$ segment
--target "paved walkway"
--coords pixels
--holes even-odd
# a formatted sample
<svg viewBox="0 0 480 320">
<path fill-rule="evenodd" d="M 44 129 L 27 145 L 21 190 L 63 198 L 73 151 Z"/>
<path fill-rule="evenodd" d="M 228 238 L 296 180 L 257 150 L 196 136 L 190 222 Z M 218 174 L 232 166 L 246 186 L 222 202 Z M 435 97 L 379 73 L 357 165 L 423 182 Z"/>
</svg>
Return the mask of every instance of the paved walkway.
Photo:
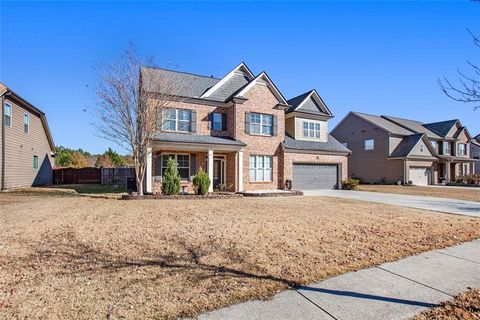
<svg viewBox="0 0 480 320">
<path fill-rule="evenodd" d="M 304 192 L 304 196 L 325 196 L 343 198 L 381 203 L 435 211 L 480 217 L 480 202 L 442 198 L 421 196 L 386 193 L 359 191 L 329 190 L 309 190 Z"/>
<path fill-rule="evenodd" d="M 310 285 L 277 294 L 269 301 L 250 301 L 210 312 L 198 317 L 203 320 L 226 319 L 276 319 L 280 320 L 291 319 L 359 319 L 405 319 L 411 317 L 428 308 L 436 305 L 440 302 L 451 299 L 454 295 L 467 290 L 467 287 L 480 287 L 480 239 L 457 246 L 433 251 L 356 272 L 351 272 Z"/>
</svg>

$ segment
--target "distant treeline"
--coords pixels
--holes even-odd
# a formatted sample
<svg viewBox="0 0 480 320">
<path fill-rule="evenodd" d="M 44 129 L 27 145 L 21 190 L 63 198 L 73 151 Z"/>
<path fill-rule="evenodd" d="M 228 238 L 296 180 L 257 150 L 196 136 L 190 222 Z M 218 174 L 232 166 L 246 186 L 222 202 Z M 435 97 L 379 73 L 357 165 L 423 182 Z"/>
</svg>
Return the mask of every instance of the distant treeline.
<svg viewBox="0 0 480 320">
<path fill-rule="evenodd" d="M 72 149 L 61 146 L 56 147 L 55 168 L 66 167 L 78 168 L 91 167 L 110 167 L 133 166 L 133 161 L 132 156 L 128 155 L 123 156 L 118 154 L 117 152 L 109 148 L 102 154 L 92 154 L 80 148 L 78 149 Z"/>
</svg>

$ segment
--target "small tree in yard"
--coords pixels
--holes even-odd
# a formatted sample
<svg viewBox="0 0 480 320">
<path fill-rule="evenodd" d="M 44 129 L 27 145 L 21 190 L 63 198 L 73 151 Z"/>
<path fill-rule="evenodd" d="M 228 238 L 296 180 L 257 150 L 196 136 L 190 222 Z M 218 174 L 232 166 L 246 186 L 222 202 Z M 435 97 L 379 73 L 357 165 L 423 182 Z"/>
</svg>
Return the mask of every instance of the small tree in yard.
<svg viewBox="0 0 480 320">
<path fill-rule="evenodd" d="M 175 96 L 177 83 L 153 73 L 149 75 L 147 91 L 142 85 L 141 66 L 152 62 L 143 63 L 130 44 L 120 58 L 110 63 L 100 74 L 100 79 L 95 91 L 97 103 L 94 114 L 97 120 L 94 124 L 100 136 L 116 143 L 132 154 L 135 169 L 138 194 L 143 195 L 143 184 L 147 163 L 147 148 L 151 147 L 152 137 L 157 128 L 157 124 L 159 110 L 170 105 L 171 101 L 179 99 Z"/>
<path fill-rule="evenodd" d="M 202 169 L 204 168 L 200 168 L 197 173 L 193 179 L 193 183 L 195 187 L 196 191 L 197 194 L 202 195 L 206 194 L 210 185 L 210 180 L 207 173 Z"/>
<path fill-rule="evenodd" d="M 180 189 L 180 178 L 175 161 L 171 158 L 170 157 L 167 164 L 167 168 L 164 172 L 162 178 L 162 191 L 164 194 L 171 195 L 175 195 L 179 193 Z"/>
</svg>

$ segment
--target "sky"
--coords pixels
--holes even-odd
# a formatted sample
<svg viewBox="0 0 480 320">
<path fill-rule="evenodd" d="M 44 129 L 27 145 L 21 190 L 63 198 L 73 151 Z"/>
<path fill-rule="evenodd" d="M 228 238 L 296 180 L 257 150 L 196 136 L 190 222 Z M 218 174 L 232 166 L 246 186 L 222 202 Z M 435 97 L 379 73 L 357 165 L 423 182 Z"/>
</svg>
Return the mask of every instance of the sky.
<svg viewBox="0 0 480 320">
<path fill-rule="evenodd" d="M 480 4 L 469 1 L 417 1 L 291 2 L 158 2 L 94 1 L 74 2 L 23 2 L 2 0 L 0 6 L 0 81 L 45 112 L 56 144 L 101 153 L 110 146 L 122 153 L 127 151 L 99 137 L 91 123 L 95 120 L 89 111 L 95 108 L 94 87 L 98 80 L 99 67 L 117 57 L 131 41 L 140 55 L 154 57 L 157 66 L 221 78 L 243 60 L 255 74 L 265 71 L 288 100 L 315 87 L 335 116 L 328 124 L 331 129 L 350 111 L 390 115 L 429 122 L 459 118 L 473 136 L 480 133 L 480 109 L 474 111 L 472 106 L 452 101 L 442 93 L 437 82 L 443 76 L 456 81 L 458 68 L 468 73 L 467 59 L 480 65 L 480 48 L 475 47 L 467 28 L 480 35 Z"/>
</svg>

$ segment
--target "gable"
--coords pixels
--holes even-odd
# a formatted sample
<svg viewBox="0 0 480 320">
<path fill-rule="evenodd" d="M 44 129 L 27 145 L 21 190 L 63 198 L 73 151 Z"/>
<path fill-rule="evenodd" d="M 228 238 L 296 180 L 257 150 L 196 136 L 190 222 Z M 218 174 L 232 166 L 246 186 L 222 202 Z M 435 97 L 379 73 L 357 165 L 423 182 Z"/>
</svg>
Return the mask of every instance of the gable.
<svg viewBox="0 0 480 320">
<path fill-rule="evenodd" d="M 409 155 L 410 156 L 416 156 L 431 157 L 435 157 L 435 155 L 430 149 L 428 145 L 429 142 L 427 140 L 427 143 L 424 139 L 420 139 L 417 143 L 412 149 Z"/>
<path fill-rule="evenodd" d="M 291 99 L 287 101 L 292 106 L 286 112 L 303 112 L 308 113 L 325 116 L 333 116 L 329 109 L 315 90 L 310 91 L 305 93 Z"/>
<path fill-rule="evenodd" d="M 245 96 L 254 86 L 261 85 L 267 86 L 280 104 L 287 105 L 287 103 L 284 97 L 283 96 L 265 72 L 263 72 L 260 74 L 251 81 L 237 93 L 233 96 L 236 97 L 245 97 Z"/>
<path fill-rule="evenodd" d="M 252 73 L 244 63 L 241 63 L 226 75 L 217 83 L 202 94 L 201 98 L 220 101 L 225 101 L 233 94 L 240 89 L 248 84 L 254 77 Z"/>
</svg>

